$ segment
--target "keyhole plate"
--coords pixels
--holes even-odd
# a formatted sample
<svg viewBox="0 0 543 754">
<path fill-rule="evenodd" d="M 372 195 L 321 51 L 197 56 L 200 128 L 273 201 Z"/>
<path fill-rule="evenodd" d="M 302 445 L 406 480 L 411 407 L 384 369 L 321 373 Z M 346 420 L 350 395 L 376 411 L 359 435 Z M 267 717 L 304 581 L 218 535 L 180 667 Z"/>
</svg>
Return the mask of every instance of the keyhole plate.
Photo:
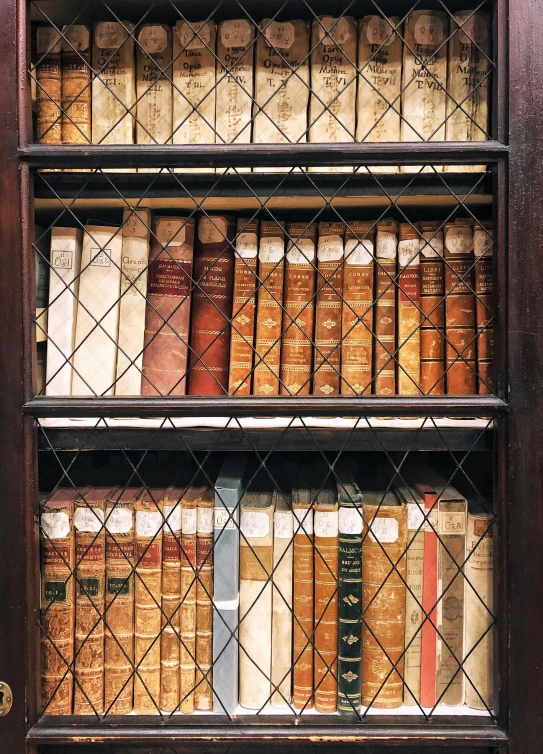
<svg viewBox="0 0 543 754">
<path fill-rule="evenodd" d="M 8 684 L 4 682 L 0 682 L 0 717 L 6 716 L 10 712 L 12 705 L 13 699 L 13 695 L 11 689 Z"/>
</svg>

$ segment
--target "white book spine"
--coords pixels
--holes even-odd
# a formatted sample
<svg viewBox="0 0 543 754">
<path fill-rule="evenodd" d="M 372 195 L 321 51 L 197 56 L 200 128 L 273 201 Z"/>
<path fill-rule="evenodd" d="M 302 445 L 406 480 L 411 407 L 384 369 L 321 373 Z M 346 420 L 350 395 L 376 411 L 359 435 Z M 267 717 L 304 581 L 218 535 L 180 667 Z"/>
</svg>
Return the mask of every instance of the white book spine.
<svg viewBox="0 0 543 754">
<path fill-rule="evenodd" d="M 218 62 L 216 96 L 218 117 L 216 123 L 218 143 L 251 143 L 251 126 L 253 85 L 254 27 L 247 19 L 223 21 L 219 24 L 217 38 L 217 54 Z"/>
<path fill-rule="evenodd" d="M 288 708 L 291 702 L 292 669 L 292 626 L 293 604 L 293 516 L 292 511 L 276 510 L 274 514 L 274 543 L 273 562 L 274 566 L 273 583 L 272 614 L 272 689 L 278 688 L 273 691 L 271 702 L 273 707 Z"/>
<path fill-rule="evenodd" d="M 172 28 L 162 24 L 145 24 L 138 33 L 138 45 L 136 54 L 137 104 L 136 144 L 165 144 L 171 142 L 173 126 L 172 107 Z M 161 168 L 153 168 L 151 172 L 157 172 Z M 150 172 L 149 168 L 144 172 Z"/>
</svg>

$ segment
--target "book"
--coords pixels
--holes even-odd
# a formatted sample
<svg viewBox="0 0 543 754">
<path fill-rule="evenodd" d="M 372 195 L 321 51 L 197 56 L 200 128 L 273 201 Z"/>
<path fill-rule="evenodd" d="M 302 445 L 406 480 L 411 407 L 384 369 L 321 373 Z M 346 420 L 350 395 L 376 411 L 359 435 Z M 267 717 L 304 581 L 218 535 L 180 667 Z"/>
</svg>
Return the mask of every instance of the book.
<svg viewBox="0 0 543 754">
<path fill-rule="evenodd" d="M 421 319 L 420 296 L 420 244 L 418 231 L 409 223 L 400 223 L 398 250 L 398 302 L 397 306 L 398 318 L 397 362 L 398 376 L 398 395 L 418 395 L 420 391 L 420 329 Z"/>
<path fill-rule="evenodd" d="M 94 26 L 92 53 L 93 76 L 92 81 L 92 144 L 134 144 L 136 91 L 134 47 L 134 25 L 128 21 L 116 22 L 97 22 Z"/>
<path fill-rule="evenodd" d="M 348 224 L 345 234 L 345 247 L 343 281 L 342 330 L 341 355 L 341 394 L 352 395 L 370 394 L 372 389 L 373 337 L 374 263 L 374 223 L 354 220 Z"/>
<path fill-rule="evenodd" d="M 216 112 L 221 115 L 216 119 L 216 140 L 220 143 L 251 143 L 252 129 L 253 85 L 254 70 L 253 66 L 254 50 L 254 26 L 249 20 L 243 19 L 225 20 L 219 23 L 217 35 L 217 65 Z M 248 172 L 251 168 L 236 168 L 236 172 Z"/>
<path fill-rule="evenodd" d="M 284 282 L 285 222 L 261 220 L 261 225 L 258 260 L 258 268 L 259 284 L 257 292 L 257 305 L 255 351 L 255 364 L 253 376 L 253 395 L 279 395 L 283 292 Z"/>
<path fill-rule="evenodd" d="M 257 270 L 258 240 L 259 221 L 245 218 L 238 218 L 235 248 L 232 325 L 229 373 L 229 394 L 242 395 L 251 395 L 254 350 L 256 290 L 258 281 Z"/>
<path fill-rule="evenodd" d="M 214 497 L 215 493 L 214 488 L 208 487 L 198 500 L 197 515 L 197 571 L 196 594 L 196 668 L 195 691 L 195 709 L 200 710 L 213 710 L 212 662 L 213 631 L 213 571 Z"/>
<path fill-rule="evenodd" d="M 37 60 L 33 74 L 36 80 L 37 119 L 36 124 L 36 142 L 43 144 L 62 144 L 62 124 L 61 111 L 62 93 L 61 52 L 62 46 L 60 33 L 54 26 L 44 26 L 37 27 L 36 36 Z"/>
<path fill-rule="evenodd" d="M 106 573 L 105 600 L 104 693 L 104 707 L 106 714 L 126 714 L 132 712 L 133 706 L 134 617 L 134 581 L 135 547 L 134 505 L 141 491 L 139 487 L 128 486 L 124 488 L 117 488 L 107 497 L 105 518 L 106 540 L 105 569 Z"/>
<path fill-rule="evenodd" d="M 316 266 L 317 225 L 313 223 L 287 223 L 287 234 L 288 240 L 285 261 L 280 368 L 280 395 L 309 395 L 311 391 L 311 381 L 314 344 L 314 333 Z"/>
<path fill-rule="evenodd" d="M 375 265 L 376 270 L 375 281 L 374 328 L 375 339 L 374 344 L 374 374 L 375 394 L 385 396 L 395 394 L 397 389 L 395 363 L 396 355 L 396 272 L 398 223 L 392 218 L 387 218 L 378 222 L 376 228 Z"/>
<path fill-rule="evenodd" d="M 90 487 L 81 491 L 81 496 L 75 500 L 73 521 L 75 532 L 75 578 L 77 583 L 75 605 L 74 703 L 73 708 L 73 715 L 98 714 L 104 713 L 104 624 L 102 618 L 105 606 L 105 530 L 104 525 L 106 501 L 110 493 L 111 487 Z"/>
<path fill-rule="evenodd" d="M 241 503 L 240 535 L 240 565 L 239 682 L 239 704 L 245 708 L 259 710 L 271 700 L 272 639 L 272 587 L 271 578 L 273 567 L 273 524 L 275 500 L 273 487 L 263 473 L 260 478 L 255 479 L 243 497 Z"/>
<path fill-rule="evenodd" d="M 111 226 L 86 225 L 84 230 L 73 361 L 72 395 L 112 395 L 114 389 L 119 318 L 122 253 L 122 241 L 120 228 Z"/>
<path fill-rule="evenodd" d="M 484 222 L 480 224 L 475 224 L 473 230 L 474 252 L 475 261 L 474 280 L 477 345 L 477 381 L 479 394 L 490 394 L 494 391 L 493 368 L 493 334 L 495 314 L 494 307 L 494 268 L 493 257 L 494 245 L 492 223 Z"/>
<path fill-rule="evenodd" d="M 43 713 L 49 715 L 68 715 L 72 714 L 73 692 L 74 631 L 75 592 L 76 582 L 74 578 L 75 556 L 75 538 L 73 524 L 75 489 L 60 487 L 42 504 L 40 516 L 41 578 L 40 642 L 41 648 L 41 708 Z"/>
<path fill-rule="evenodd" d="M 149 255 L 147 301 L 145 320 L 144 351 L 142 361 L 141 395 L 184 395 L 186 391 L 186 380 L 188 357 L 191 299 L 193 283 L 194 219 L 175 217 L 158 217 L 152 221 L 151 247 Z"/>
<path fill-rule="evenodd" d="M 127 209 L 123 212 L 122 239 L 122 249 L 119 322 L 115 391 L 115 395 L 128 396 L 138 396 L 141 390 L 143 353 L 147 302 L 146 296 L 147 292 L 149 254 L 149 242 L 151 223 L 151 211 L 146 209 L 131 210 Z"/>
<path fill-rule="evenodd" d="M 362 548 L 363 588 L 362 667 L 362 704 L 374 708 L 395 708 L 402 705 L 403 693 L 405 612 L 406 586 L 407 510 L 405 504 L 401 503 L 393 492 L 363 491 L 364 500 L 363 509 L 365 532 Z"/>
<path fill-rule="evenodd" d="M 343 272 L 344 240 L 345 226 L 343 222 L 319 222 L 317 255 L 318 265 L 316 289 L 315 338 L 313 387 L 313 394 L 322 395 L 340 394 L 341 317 L 343 298 Z"/>
<path fill-rule="evenodd" d="M 471 220 L 462 218 L 445 224 L 444 235 L 445 283 L 446 365 L 446 379 L 447 393 L 453 395 L 476 394 L 476 348 L 474 277 L 473 232 Z"/>
<path fill-rule="evenodd" d="M 34 239 L 33 243 L 35 266 L 35 324 L 36 342 L 39 349 L 41 344 L 45 344 L 48 336 L 48 309 L 49 280 L 50 262 L 50 242 L 48 238 L 48 234 L 43 227 L 36 225 L 34 229 Z"/>
<path fill-rule="evenodd" d="M 136 144 L 163 144 L 170 143 L 172 139 L 173 127 L 172 83 L 173 77 L 172 57 L 173 53 L 172 28 L 164 24 L 151 23 L 140 26 L 137 35 L 138 43 L 136 53 L 136 88 L 137 96 L 136 119 Z M 139 168 L 139 172 L 160 172 L 162 168 Z"/>
<path fill-rule="evenodd" d="M 284 490 L 276 490 L 274 498 L 273 531 L 272 624 L 272 653 L 271 676 L 272 691 L 271 702 L 273 707 L 291 709 L 292 666 L 293 594 L 293 520 L 291 492 L 289 488 L 288 492 Z"/>
<path fill-rule="evenodd" d="M 189 395 L 220 395 L 228 393 L 228 372 L 230 348 L 234 263 L 235 220 L 231 216 L 205 215 L 198 220 L 194 259 L 194 289 L 192 311 L 190 346 L 191 351 L 190 360 Z"/>
<path fill-rule="evenodd" d="M 420 342 L 420 389 L 423 394 L 443 395 L 445 391 L 445 340 L 444 336 L 445 324 L 445 288 L 443 251 L 443 230 L 440 222 L 426 221 L 418 223 L 420 239 L 420 307 L 421 311 Z"/>
<path fill-rule="evenodd" d="M 89 26 L 78 24 L 63 26 L 62 53 L 62 144 L 91 144 L 91 30 Z"/>
<path fill-rule="evenodd" d="M 137 669 L 134 680 L 134 711 L 138 714 L 155 714 L 159 713 L 161 664 L 160 659 L 160 632 L 162 620 L 161 607 L 162 581 L 163 507 L 162 502 L 166 489 L 144 489 L 135 503 L 136 521 L 136 564 L 135 587 L 135 665 Z"/>
<path fill-rule="evenodd" d="M 72 375 L 73 371 L 71 362 L 74 346 L 79 288 L 83 232 L 79 229 L 71 228 L 53 227 L 51 231 L 51 242 L 48 311 L 47 333 L 46 380 L 45 395 L 69 396 L 71 392 Z"/>
</svg>

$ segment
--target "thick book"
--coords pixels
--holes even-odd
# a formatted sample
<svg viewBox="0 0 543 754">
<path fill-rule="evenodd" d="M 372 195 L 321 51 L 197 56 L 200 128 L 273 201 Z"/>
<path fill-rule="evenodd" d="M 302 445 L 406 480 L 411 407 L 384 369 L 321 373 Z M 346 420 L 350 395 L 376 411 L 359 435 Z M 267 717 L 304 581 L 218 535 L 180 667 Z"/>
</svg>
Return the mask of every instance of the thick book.
<svg viewBox="0 0 543 754">
<path fill-rule="evenodd" d="M 446 360 L 446 385 L 448 394 L 457 395 L 476 394 L 476 329 L 475 316 L 473 230 L 471 220 L 462 218 L 446 224 L 444 233 L 445 247 L 444 253 L 445 263 L 445 292 Z"/>
<path fill-rule="evenodd" d="M 288 240 L 285 260 L 282 331 L 281 342 L 280 395 L 309 395 L 311 391 L 311 383 L 314 343 L 317 226 L 312 222 L 287 223 L 287 234 Z"/>
<path fill-rule="evenodd" d="M 418 224 L 420 239 L 420 303 L 421 315 L 420 338 L 420 389 L 424 395 L 443 395 L 445 391 L 445 285 L 443 253 L 443 231 L 440 221 L 423 221 Z"/>
<path fill-rule="evenodd" d="M 363 588 L 363 605 L 364 623 L 362 631 L 362 704 L 374 708 L 395 708 L 402 705 L 403 695 L 405 615 L 406 585 L 407 508 L 393 492 L 364 492 L 363 514 L 365 525 L 365 531 L 362 548 Z"/>
<path fill-rule="evenodd" d="M 151 225 L 151 212 L 147 209 L 132 210 L 127 208 L 123 213 L 122 238 L 122 249 L 119 323 L 115 391 L 116 396 L 138 396 L 141 391 L 142 369 L 146 312 L 149 253 L 149 241 Z"/>
<path fill-rule="evenodd" d="M 37 61 L 34 71 L 37 87 L 37 105 L 36 142 L 43 144 L 62 144 L 62 123 L 61 112 L 62 90 L 61 55 L 62 44 L 60 33 L 52 26 L 39 26 L 36 33 Z"/>
<path fill-rule="evenodd" d="M 51 232 L 51 242 L 47 330 L 46 395 L 70 396 L 73 370 L 71 362 L 74 346 L 80 274 L 83 232 L 79 229 L 54 227 Z"/>
<path fill-rule="evenodd" d="M 106 714 L 126 714 L 131 712 L 133 708 L 134 614 L 134 581 L 135 545 L 134 506 L 142 488 L 129 486 L 125 488 L 117 488 L 107 497 L 105 522 L 106 532 L 106 548 L 105 623 L 105 648 L 104 707 Z"/>
<path fill-rule="evenodd" d="M 475 303 L 477 343 L 477 378 L 479 394 L 490 394 L 494 391 L 493 376 L 493 331 L 495 314 L 494 307 L 494 270 L 493 255 L 494 247 L 492 223 L 488 222 L 474 225 L 473 233 L 475 265 Z"/>
<path fill-rule="evenodd" d="M 341 394 L 348 395 L 370 394 L 372 390 L 374 292 L 374 223 L 355 220 L 348 224 L 345 234 L 345 243 L 343 285 L 341 362 Z"/>
<path fill-rule="evenodd" d="M 252 130 L 253 83 L 254 73 L 253 61 L 254 55 L 254 25 L 246 18 L 221 21 L 218 26 L 217 39 L 217 63 L 216 110 L 218 116 L 216 122 L 216 139 L 218 143 L 251 143 Z M 237 168 L 236 171 L 247 172 L 251 168 Z"/>
<path fill-rule="evenodd" d="M 387 218 L 377 223 L 375 256 L 375 285 L 374 330 L 375 335 L 374 352 L 374 389 L 376 395 L 386 396 L 396 394 L 396 372 L 395 368 L 396 360 L 396 272 L 398 223 L 392 218 Z"/>
<path fill-rule="evenodd" d="M 41 710 L 48 715 L 68 715 L 72 714 L 73 690 L 74 631 L 75 590 L 76 584 L 73 574 L 75 563 L 75 540 L 73 522 L 75 491 L 71 487 L 57 489 L 43 504 L 40 515 L 41 571 L 41 611 L 40 615 L 41 631 L 40 639 L 41 649 Z"/>
<path fill-rule="evenodd" d="M 161 665 L 160 686 L 160 711 L 171 713 L 178 710 L 180 702 L 180 635 L 181 575 L 182 513 L 181 500 L 183 488 L 172 486 L 167 489 L 163 499 L 163 511 L 164 521 L 162 535 L 162 591 L 161 595 L 162 625 L 160 656 Z"/>
<path fill-rule="evenodd" d="M 221 395 L 228 392 L 228 374 L 230 347 L 234 266 L 234 242 L 236 230 L 235 219 L 230 216 L 208 215 L 199 218 L 195 244 L 194 263 L 194 288 L 191 321 L 189 395 Z"/>
<path fill-rule="evenodd" d="M 253 379 L 253 395 L 279 395 L 283 295 L 284 279 L 285 232 L 285 223 L 263 220 L 261 225 L 258 260 L 258 268 L 259 284 L 257 292 L 257 304 L 255 354 L 255 365 Z"/>
<path fill-rule="evenodd" d="M 165 144 L 171 142 L 173 130 L 172 82 L 173 78 L 172 55 L 172 30 L 170 26 L 154 23 L 142 25 L 137 34 L 138 43 L 136 53 L 136 90 L 137 96 L 136 119 L 136 144 Z M 160 172 L 161 168 L 139 168 L 140 172 Z"/>
<path fill-rule="evenodd" d="M 144 350 L 142 362 L 141 395 L 184 395 L 186 391 L 191 300 L 193 283 L 194 220 L 180 217 L 160 217 L 153 220 L 148 272 L 147 302 L 145 320 Z"/>
<path fill-rule="evenodd" d="M 409 223 L 400 223 L 398 250 L 398 302 L 397 306 L 398 320 L 397 347 L 398 395 L 418 395 L 420 391 L 420 329 L 421 319 L 420 296 L 420 244 L 418 231 Z"/>
<path fill-rule="evenodd" d="M 89 26 L 78 24 L 63 26 L 62 58 L 62 144 L 91 144 L 91 139 L 91 30 Z"/>
<path fill-rule="evenodd" d="M 208 486 L 198 500 L 197 515 L 197 572 L 196 595 L 196 670 L 195 693 L 195 709 L 200 710 L 213 710 L 212 659 L 213 633 L 213 591 L 214 497 L 215 493 L 214 488 Z"/>
<path fill-rule="evenodd" d="M 229 394 L 246 395 L 251 394 L 254 353 L 255 319 L 256 306 L 258 239 L 259 221 L 245 218 L 238 218 L 235 249 L 232 322 L 229 373 Z"/>
<path fill-rule="evenodd" d="M 240 537 L 240 571 L 239 678 L 239 702 L 242 707 L 257 710 L 270 703 L 271 697 L 272 639 L 272 591 L 274 512 L 275 499 L 273 487 L 267 477 L 263 474 L 250 485 L 241 502 Z"/>
<path fill-rule="evenodd" d="M 122 241 L 120 227 L 87 225 L 84 232 L 81 265 L 73 362 L 73 371 L 71 393 L 76 396 L 113 394 L 115 378 L 119 316 L 122 254 Z"/>
<path fill-rule="evenodd" d="M 292 666 L 293 592 L 293 520 L 291 491 L 275 490 L 275 500 L 273 542 L 272 650 L 272 663 L 271 674 L 272 692 L 271 703 L 273 707 L 291 709 Z"/>
</svg>

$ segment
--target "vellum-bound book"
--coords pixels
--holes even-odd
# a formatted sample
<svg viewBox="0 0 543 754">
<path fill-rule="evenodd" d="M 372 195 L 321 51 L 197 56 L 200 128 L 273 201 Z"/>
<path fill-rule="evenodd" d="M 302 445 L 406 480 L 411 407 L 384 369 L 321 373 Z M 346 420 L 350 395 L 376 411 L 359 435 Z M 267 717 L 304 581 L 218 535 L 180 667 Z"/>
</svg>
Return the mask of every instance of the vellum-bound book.
<svg viewBox="0 0 543 754">
<path fill-rule="evenodd" d="M 62 144 L 91 144 L 91 32 L 90 27 L 77 24 L 63 27 L 62 56 Z"/>
<path fill-rule="evenodd" d="M 273 561 L 272 632 L 272 667 L 271 672 L 272 692 L 271 702 L 273 707 L 290 709 L 292 677 L 292 626 L 293 604 L 293 517 L 290 494 L 277 490 L 275 494 Z"/>
<path fill-rule="evenodd" d="M 40 26 L 37 30 L 37 47 L 38 63 L 33 71 L 37 82 L 37 125 L 36 142 L 43 144 L 62 144 L 61 107 L 61 40 L 60 33 L 52 26 Z"/>
<path fill-rule="evenodd" d="M 122 241 L 120 228 L 111 226 L 94 226 L 87 225 L 84 232 L 75 341 L 74 370 L 72 381 L 72 395 L 112 395 L 115 377 L 120 300 Z"/>
<path fill-rule="evenodd" d="M 172 102 L 172 81 L 173 77 L 172 58 L 172 28 L 163 24 L 147 24 L 142 26 L 137 35 L 138 44 L 136 52 L 136 88 L 137 92 L 136 125 L 136 144 L 165 144 L 171 142 L 173 127 Z M 162 168 L 139 168 L 139 172 L 160 172 Z"/>
<path fill-rule="evenodd" d="M 398 394 L 403 395 L 418 395 L 420 391 L 420 325 L 421 321 L 420 300 L 420 244 L 418 231 L 408 223 L 400 223 L 400 231 L 398 247 L 398 328 Z"/>
</svg>

